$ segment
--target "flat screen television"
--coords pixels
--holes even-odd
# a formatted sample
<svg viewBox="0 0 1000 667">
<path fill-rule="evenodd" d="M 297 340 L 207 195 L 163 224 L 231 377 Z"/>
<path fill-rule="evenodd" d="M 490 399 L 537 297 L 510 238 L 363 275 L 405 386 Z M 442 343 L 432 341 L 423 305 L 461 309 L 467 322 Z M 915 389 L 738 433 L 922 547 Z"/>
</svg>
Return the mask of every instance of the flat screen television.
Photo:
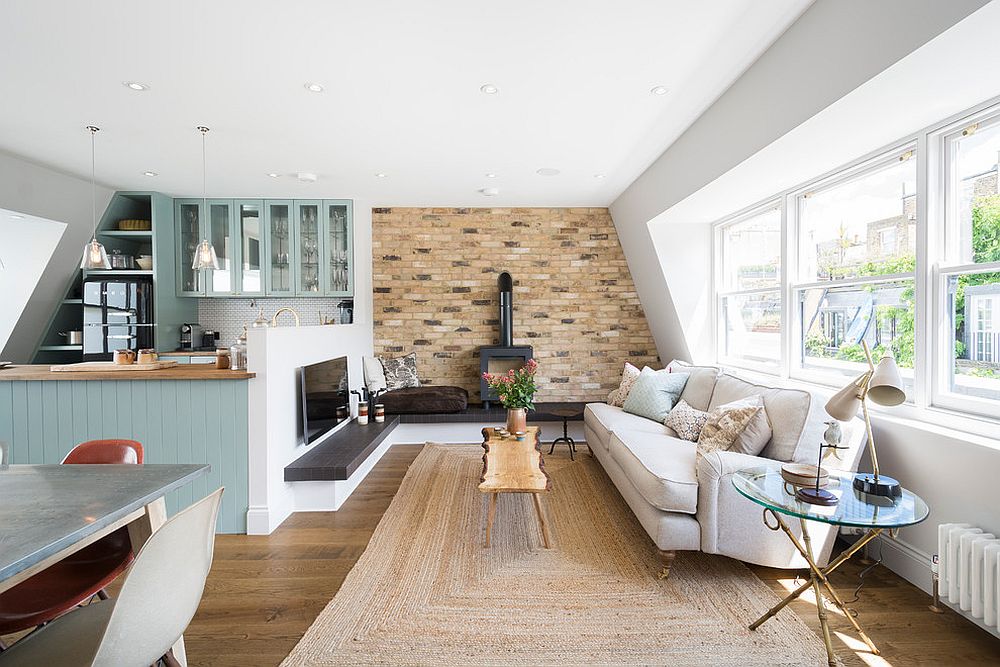
<svg viewBox="0 0 1000 667">
<path fill-rule="evenodd" d="M 350 396 L 347 357 L 339 357 L 330 360 L 303 366 L 300 373 L 302 414 L 303 418 L 303 436 L 306 443 L 312 443 L 340 424 L 350 419 Z"/>
</svg>

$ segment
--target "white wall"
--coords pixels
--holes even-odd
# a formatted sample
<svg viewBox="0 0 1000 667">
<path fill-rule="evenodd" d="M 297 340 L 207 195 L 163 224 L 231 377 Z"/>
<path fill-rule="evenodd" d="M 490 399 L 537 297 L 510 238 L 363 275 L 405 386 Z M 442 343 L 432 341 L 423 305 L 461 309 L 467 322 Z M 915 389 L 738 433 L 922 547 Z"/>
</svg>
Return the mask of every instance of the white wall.
<svg viewBox="0 0 1000 667">
<path fill-rule="evenodd" d="M 67 228 L 47 263 L 26 307 L 20 316 L 12 334 L 0 353 L 0 358 L 20 363 L 27 363 L 51 316 L 59 301 L 63 299 L 70 280 L 78 269 L 84 245 L 91 237 L 93 230 L 91 185 L 89 181 L 61 173 L 0 151 L 0 208 L 54 221 L 65 223 Z M 114 191 L 99 185 L 97 191 L 98 215 L 104 212 Z M 81 150 L 89 150 L 88 141 L 81 144 Z M 6 307 L 5 295 L 0 293 L 0 302 Z M 4 247 L 0 237 L 0 253 Z"/>
<path fill-rule="evenodd" d="M 984 4 L 987 0 L 880 0 L 817 0 L 731 87 L 611 205 L 611 213 L 646 315 L 662 358 L 689 357 L 687 346 L 693 342 L 684 336 L 684 323 L 692 314 L 677 311 L 677 285 L 667 283 L 647 225 L 654 218 L 772 142 Z"/>
<path fill-rule="evenodd" d="M 301 440 L 299 385 L 298 370 L 302 366 L 340 356 L 348 356 L 351 389 L 358 390 L 363 385 L 362 356 L 372 355 L 372 333 L 370 325 L 356 323 L 351 325 L 293 327 L 289 326 L 250 330 L 248 337 L 248 368 L 257 375 L 249 381 L 249 506 L 247 524 L 249 534 L 269 534 L 296 509 L 294 484 L 284 482 L 284 467 L 318 445 L 322 440 L 307 446 Z"/>
</svg>

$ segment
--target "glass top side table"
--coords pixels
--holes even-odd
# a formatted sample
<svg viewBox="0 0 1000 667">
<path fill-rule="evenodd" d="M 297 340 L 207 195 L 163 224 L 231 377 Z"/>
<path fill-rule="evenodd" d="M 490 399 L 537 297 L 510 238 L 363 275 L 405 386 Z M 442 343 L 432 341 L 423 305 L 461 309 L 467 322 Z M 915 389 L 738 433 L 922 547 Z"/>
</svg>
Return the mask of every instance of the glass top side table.
<svg viewBox="0 0 1000 667">
<path fill-rule="evenodd" d="M 809 565 L 810 578 L 748 627 L 754 631 L 809 588 L 813 588 L 830 666 L 836 665 L 822 589 L 849 621 L 874 655 L 880 652 L 847 608 L 828 580 L 828 575 L 869 542 L 887 530 L 892 536 L 898 528 L 919 523 L 928 517 L 929 508 L 920 497 L 903 488 L 901 497 L 893 498 L 867 496 L 852 489 L 853 474 L 830 470 L 826 489 L 838 497 L 838 504 L 831 506 L 812 505 L 797 499 L 795 495 L 796 488 L 782 479 L 780 464 L 747 469 L 736 472 L 732 478 L 733 485 L 740 494 L 763 507 L 763 521 L 769 529 L 784 532 Z M 859 527 L 867 530 L 863 536 L 824 568 L 816 565 L 806 521 L 817 521 L 837 526 Z M 791 530 L 782 516 L 796 517 L 800 522 L 802 541 Z"/>
</svg>

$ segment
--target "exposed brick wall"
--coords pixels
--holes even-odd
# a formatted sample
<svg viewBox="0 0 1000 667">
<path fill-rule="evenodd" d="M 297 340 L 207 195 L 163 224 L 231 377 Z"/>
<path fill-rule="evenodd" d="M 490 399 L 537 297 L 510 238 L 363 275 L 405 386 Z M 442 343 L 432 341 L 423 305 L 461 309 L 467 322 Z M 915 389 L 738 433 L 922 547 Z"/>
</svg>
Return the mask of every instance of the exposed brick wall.
<svg viewBox="0 0 1000 667">
<path fill-rule="evenodd" d="M 470 391 L 470 400 L 479 402 L 479 346 L 498 344 L 498 273 L 508 270 L 514 279 L 514 345 L 532 345 L 540 365 L 538 401 L 601 400 L 617 385 L 625 359 L 638 366 L 658 364 L 655 347 L 608 210 L 603 208 L 535 209 L 374 208 L 373 212 L 374 349 L 377 355 L 396 356 L 416 351 L 419 376 L 432 384 L 462 386 Z"/>
</svg>

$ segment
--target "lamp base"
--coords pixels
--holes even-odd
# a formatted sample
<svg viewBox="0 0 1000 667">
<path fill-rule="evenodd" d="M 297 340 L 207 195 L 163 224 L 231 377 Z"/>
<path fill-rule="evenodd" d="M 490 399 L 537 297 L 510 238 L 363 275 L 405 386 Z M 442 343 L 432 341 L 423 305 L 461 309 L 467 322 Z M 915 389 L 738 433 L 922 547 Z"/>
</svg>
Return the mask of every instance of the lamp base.
<svg viewBox="0 0 1000 667">
<path fill-rule="evenodd" d="M 902 489 L 900 483 L 893 478 L 887 476 L 881 475 L 877 477 L 871 473 L 859 473 L 855 475 L 853 482 L 853 488 L 859 492 L 875 496 L 895 498 L 902 496 Z"/>
<path fill-rule="evenodd" d="M 829 506 L 838 504 L 838 497 L 826 489 L 811 487 L 804 487 L 797 490 L 796 497 L 800 500 L 807 503 L 816 505 Z"/>
</svg>

